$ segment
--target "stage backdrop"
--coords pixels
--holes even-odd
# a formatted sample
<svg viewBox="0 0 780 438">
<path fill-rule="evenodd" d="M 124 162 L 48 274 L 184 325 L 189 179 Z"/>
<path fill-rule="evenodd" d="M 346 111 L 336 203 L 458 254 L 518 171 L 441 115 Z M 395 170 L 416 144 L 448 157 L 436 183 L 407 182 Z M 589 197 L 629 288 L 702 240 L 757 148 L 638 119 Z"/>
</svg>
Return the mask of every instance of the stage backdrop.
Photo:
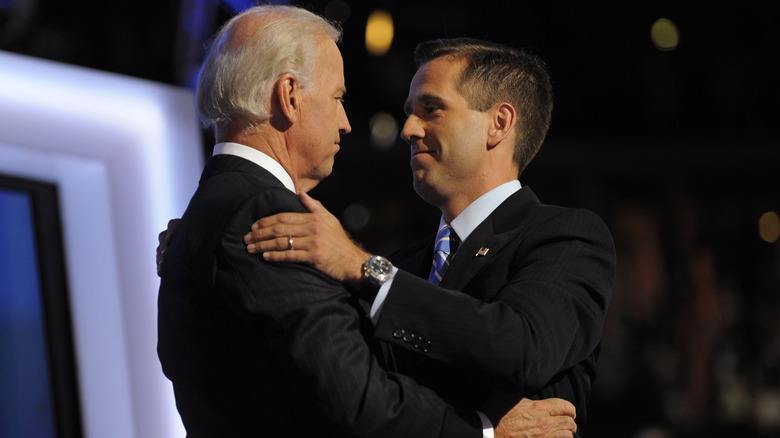
<svg viewBox="0 0 780 438">
<path fill-rule="evenodd" d="M 70 309 L 74 373 L 84 437 L 184 437 L 184 432 L 175 408 L 171 386 L 162 373 L 156 355 L 156 297 L 159 284 L 154 264 L 158 232 L 166 227 L 167 219 L 180 216 L 197 184 L 202 164 L 202 138 L 194 110 L 191 92 L 182 88 L 0 52 L 0 175 L 54 186 L 62 228 L 62 290 L 66 291 Z M 37 243 L 39 254 L 48 250 L 30 225 L 17 231 L 31 251 Z M 27 314 L 38 312 L 36 298 L 30 300 L 30 311 L 10 318 L 30 319 L 30 324 L 41 324 Z M 0 293 L 11 297 L 10 283 L 0 278 Z M 23 284 L 34 284 L 35 270 L 32 266 Z M 52 356 L 50 338 L 48 352 L 31 352 L 34 357 Z M 32 285 L 28 291 L 14 290 L 15 295 L 38 293 Z M 24 213 L 16 224 L 28 224 Z M 1 223 L 0 227 L 17 227 L 10 223 Z M 47 384 L 41 383 L 41 391 L 45 392 Z"/>
</svg>

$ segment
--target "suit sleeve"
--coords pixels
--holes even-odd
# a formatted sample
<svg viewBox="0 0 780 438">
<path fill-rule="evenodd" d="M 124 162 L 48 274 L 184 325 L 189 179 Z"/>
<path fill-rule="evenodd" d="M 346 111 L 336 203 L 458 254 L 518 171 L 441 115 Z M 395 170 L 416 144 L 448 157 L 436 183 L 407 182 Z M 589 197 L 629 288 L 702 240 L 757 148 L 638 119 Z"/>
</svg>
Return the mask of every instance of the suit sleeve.
<svg viewBox="0 0 780 438">
<path fill-rule="evenodd" d="M 271 264 L 246 252 L 242 238 L 254 220 L 268 214 L 267 205 L 287 205 L 286 211 L 295 211 L 301 208 L 294 197 L 267 194 L 249 201 L 232 218 L 226 228 L 217 251 L 215 282 L 221 288 L 220 293 L 230 297 L 231 304 L 262 333 L 262 341 L 269 346 L 272 357 L 277 358 L 289 387 L 293 388 L 307 413 L 322 416 L 354 436 L 379 437 L 481 437 L 480 423 L 474 412 L 457 414 L 455 410 L 429 389 L 419 386 L 410 378 L 385 371 L 372 354 L 361 333 L 362 318 L 350 302 L 350 295 L 340 284 L 305 266 L 297 264 Z"/>
<path fill-rule="evenodd" d="M 575 365 L 592 354 L 600 341 L 613 282 L 615 265 L 614 245 L 606 225 L 594 214 L 584 210 L 563 210 L 559 215 L 537 223 L 527 232 L 517 234 L 512 242 L 486 262 L 486 268 L 467 285 L 471 295 L 439 287 L 400 270 L 389 292 L 376 326 L 376 337 L 443 362 L 471 368 L 490 378 L 493 385 L 528 393 L 538 391 L 556 374 Z"/>
</svg>

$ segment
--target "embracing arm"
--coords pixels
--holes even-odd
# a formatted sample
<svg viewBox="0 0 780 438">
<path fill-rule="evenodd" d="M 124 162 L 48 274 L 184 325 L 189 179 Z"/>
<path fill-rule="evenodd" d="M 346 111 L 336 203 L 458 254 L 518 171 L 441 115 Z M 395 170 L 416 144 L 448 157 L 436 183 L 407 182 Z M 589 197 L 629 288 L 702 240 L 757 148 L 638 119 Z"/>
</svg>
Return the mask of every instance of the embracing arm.
<svg viewBox="0 0 780 438">
<path fill-rule="evenodd" d="M 414 345 L 396 336 L 400 330 L 420 336 L 432 343 L 428 356 L 446 362 L 473 367 L 518 390 L 533 391 L 543 386 L 553 375 L 582 361 L 592 353 L 600 341 L 615 270 L 614 248 L 609 230 L 597 216 L 584 210 L 566 210 L 544 221 L 537 221 L 518 243 L 511 243 L 500 255 L 495 251 L 488 253 L 485 270 L 468 284 L 468 294 L 433 285 L 422 279 L 401 271 L 395 276 L 377 324 L 375 336 L 408 349 Z M 359 252 L 335 219 L 317 202 L 311 214 L 301 215 L 282 214 L 259 221 L 245 238 L 252 252 L 262 252 L 267 260 L 284 260 L 305 262 L 337 279 L 347 279 L 345 272 L 356 272 L 366 254 Z M 296 251 L 285 251 L 286 235 L 297 236 Z M 340 232 L 329 232 L 337 226 Z"/>
<path fill-rule="evenodd" d="M 527 232 L 507 237 L 511 240 L 502 249 L 490 252 L 482 259 L 483 267 L 464 286 L 465 293 L 436 286 L 400 270 L 385 301 L 376 329 L 376 336 L 404 348 L 413 348 L 393 336 L 400 329 L 430 341 L 428 357 L 447 363 L 456 363 L 479 369 L 497 381 L 519 391 L 535 392 L 561 371 L 572 367 L 589 357 L 600 342 L 614 275 L 614 249 L 609 231 L 597 216 L 584 210 L 562 210 L 560 214 L 530 226 Z M 455 267 L 471 266 L 462 260 Z M 477 257 L 462 252 L 458 257 Z"/>
<path fill-rule="evenodd" d="M 251 227 L 250 231 L 244 235 L 244 240 L 247 245 L 247 251 L 252 254 L 261 254 L 265 260 L 275 262 L 295 262 L 307 264 L 336 280 L 343 282 L 357 289 L 363 284 L 362 265 L 371 256 L 351 239 L 338 220 L 317 201 L 302 192 L 299 196 L 303 204 L 311 213 L 282 213 L 257 220 Z M 292 237 L 293 249 L 289 249 L 290 237 Z"/>
<path fill-rule="evenodd" d="M 349 303 L 353 299 L 340 284 L 305 266 L 287 263 L 271 264 L 246 252 L 241 240 L 247 221 L 258 213 L 252 207 L 238 213 L 242 217 L 231 225 L 223 243 L 227 260 L 219 266 L 218 275 L 227 277 L 225 283 L 239 276 L 245 291 L 264 290 L 262 300 L 247 295 L 241 303 L 276 321 L 272 327 L 285 327 L 282 332 L 267 333 L 269 343 L 284 362 L 283 367 L 291 385 L 299 391 L 312 409 L 317 410 L 356 435 L 397 437 L 416 436 L 466 437 L 481 436 L 483 425 L 472 410 L 457 410 L 428 388 L 420 386 L 411 378 L 384 370 L 372 354 L 360 329 L 361 322 L 356 311 Z M 501 420 L 496 437 L 543 437 L 570 436 L 576 429 L 573 406 L 562 400 L 551 400 L 521 406 Z"/>
<path fill-rule="evenodd" d="M 419 436 L 453 436 L 476 437 L 481 435 L 481 424 L 473 411 L 460 416 L 431 390 L 417 385 L 412 379 L 383 370 L 362 335 L 360 315 L 351 302 L 353 298 L 340 284 L 303 265 L 285 263 L 271 264 L 246 252 L 242 239 L 248 225 L 270 203 L 266 198 L 251 201 L 230 220 L 218 249 L 215 283 L 223 286 L 232 303 L 258 330 L 262 342 L 268 346 L 288 385 L 306 410 L 329 419 L 343 429 L 357 436 L 386 437 Z"/>
</svg>

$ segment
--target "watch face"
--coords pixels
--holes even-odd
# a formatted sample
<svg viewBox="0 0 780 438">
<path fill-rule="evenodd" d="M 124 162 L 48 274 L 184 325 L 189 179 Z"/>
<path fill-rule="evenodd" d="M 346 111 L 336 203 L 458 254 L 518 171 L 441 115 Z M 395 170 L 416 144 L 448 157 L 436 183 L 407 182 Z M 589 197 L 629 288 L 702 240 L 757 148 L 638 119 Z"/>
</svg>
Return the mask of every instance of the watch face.
<svg viewBox="0 0 780 438">
<path fill-rule="evenodd" d="M 365 275 L 369 282 L 380 285 L 389 279 L 392 274 L 392 264 L 386 259 L 380 256 L 373 256 L 367 260 L 364 266 L 365 268 Z"/>
<path fill-rule="evenodd" d="M 390 264 L 386 260 L 379 258 L 373 258 L 369 262 L 370 266 L 369 268 L 377 274 L 382 275 L 386 275 L 390 273 L 392 269 Z"/>
</svg>

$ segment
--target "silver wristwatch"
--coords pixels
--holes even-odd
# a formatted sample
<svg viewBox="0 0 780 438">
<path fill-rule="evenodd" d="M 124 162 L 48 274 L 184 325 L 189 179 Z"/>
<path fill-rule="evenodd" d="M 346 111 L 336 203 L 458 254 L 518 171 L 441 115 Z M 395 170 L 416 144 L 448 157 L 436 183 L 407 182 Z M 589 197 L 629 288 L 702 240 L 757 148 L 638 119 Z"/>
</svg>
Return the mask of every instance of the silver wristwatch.
<svg viewBox="0 0 780 438">
<path fill-rule="evenodd" d="M 373 255 L 363 263 L 363 276 L 366 281 L 375 286 L 380 286 L 391 278 L 393 273 L 393 266 L 390 261 L 383 257 L 377 255 Z"/>
</svg>

